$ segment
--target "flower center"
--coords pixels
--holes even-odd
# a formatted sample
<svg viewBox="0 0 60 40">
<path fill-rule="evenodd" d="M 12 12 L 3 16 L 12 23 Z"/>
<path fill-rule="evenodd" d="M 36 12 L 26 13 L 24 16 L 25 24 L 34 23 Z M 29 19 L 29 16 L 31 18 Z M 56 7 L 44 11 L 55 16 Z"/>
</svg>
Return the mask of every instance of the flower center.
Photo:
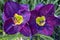
<svg viewBox="0 0 60 40">
<path fill-rule="evenodd" d="M 36 19 L 36 23 L 40 26 L 44 26 L 45 24 L 45 19 L 46 21 L 45 16 L 40 16 L 42 17 L 37 17 Z"/>
<path fill-rule="evenodd" d="M 15 25 L 20 25 L 23 21 L 23 16 L 19 15 L 16 13 L 15 13 L 14 17 L 14 21 Z"/>
</svg>

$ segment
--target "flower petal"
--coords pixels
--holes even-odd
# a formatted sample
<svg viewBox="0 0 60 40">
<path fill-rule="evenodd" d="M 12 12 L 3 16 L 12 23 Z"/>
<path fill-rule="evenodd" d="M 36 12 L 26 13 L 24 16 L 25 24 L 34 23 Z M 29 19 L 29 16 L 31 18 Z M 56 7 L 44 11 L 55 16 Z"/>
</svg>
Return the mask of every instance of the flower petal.
<svg viewBox="0 0 60 40">
<path fill-rule="evenodd" d="M 9 18 L 13 16 L 15 12 L 16 14 L 18 10 L 19 10 L 20 6 L 18 3 L 10 1 L 11 2 L 6 2 L 4 6 L 4 13 L 7 18 Z"/>
<path fill-rule="evenodd" d="M 36 34 L 37 32 L 36 28 L 37 29 L 38 28 L 36 22 L 36 17 L 38 16 L 37 12 L 38 13 L 36 10 L 32 10 L 31 12 L 31 16 L 29 21 L 29 25 L 31 29 L 32 35 Z"/>
<path fill-rule="evenodd" d="M 24 19 L 24 20 L 23 24 L 27 23 L 29 21 L 31 13 L 30 15 L 30 12 L 25 12 L 25 14 L 22 14 L 22 15 Z"/>
<path fill-rule="evenodd" d="M 20 11 L 27 10 L 29 10 L 29 5 L 27 4 L 20 4 Z"/>
<path fill-rule="evenodd" d="M 29 9 L 28 5 L 22 5 L 24 4 L 21 5 L 20 4 L 21 8 L 18 12 L 18 14 L 23 16 L 24 20 L 23 24 L 27 23 L 29 21 L 31 14 L 29 10 Z"/>
<path fill-rule="evenodd" d="M 54 28 L 52 25 L 50 25 L 46 22 L 48 24 L 42 27 L 36 24 L 36 17 L 45 16 L 46 16 L 46 19 L 48 22 L 47 18 L 50 17 L 54 16 L 54 5 L 53 4 L 49 4 L 47 5 L 46 5 L 42 7 L 37 11 L 35 10 L 31 11 L 31 15 L 32 14 L 30 18 L 29 23 L 30 27 L 36 28 L 34 29 L 37 31 L 39 31 L 37 32 L 43 34 L 48 35 L 52 35 Z"/>
<path fill-rule="evenodd" d="M 3 12 L 2 17 L 2 18 L 4 22 L 8 19 Z"/>
<path fill-rule="evenodd" d="M 60 15 L 56 17 L 56 24 L 59 25 L 60 25 Z"/>
<path fill-rule="evenodd" d="M 55 26 L 60 25 L 60 18 L 59 17 L 51 16 L 47 18 L 47 23 L 52 26 Z"/>
<path fill-rule="evenodd" d="M 48 4 L 44 6 L 39 9 L 40 15 L 46 16 L 53 15 L 54 15 L 54 10 L 55 12 L 54 7 L 54 5 L 52 4 Z"/>
<path fill-rule="evenodd" d="M 29 26 L 26 24 L 24 25 L 22 25 L 20 31 L 20 33 L 24 35 L 25 36 L 30 36 L 31 35 L 31 31 Z"/>
<path fill-rule="evenodd" d="M 38 31 L 37 31 L 35 26 L 31 26 L 30 24 L 31 34 L 34 35 L 38 33 Z"/>
<path fill-rule="evenodd" d="M 52 26 L 46 25 L 45 25 L 43 29 L 38 30 L 38 33 L 46 35 L 52 35 L 54 28 Z"/>
<path fill-rule="evenodd" d="M 31 10 L 31 16 L 29 21 L 29 25 L 32 26 L 34 26 L 36 22 L 35 23 L 36 18 L 38 15 L 37 16 L 37 11 L 33 10 L 32 12 Z"/>
<path fill-rule="evenodd" d="M 38 4 L 37 6 L 36 4 L 35 10 L 38 10 L 45 5 L 41 4 Z"/>
<path fill-rule="evenodd" d="M 29 25 L 30 25 L 30 27 L 32 27 L 32 28 L 34 31 L 33 32 L 37 33 L 38 30 L 38 33 L 40 33 L 40 34 L 44 34 L 44 35 L 52 35 L 54 27 L 50 25 L 47 25 L 42 27 L 36 24 L 36 17 L 40 16 L 40 15 L 38 15 L 38 12 L 34 10 L 33 11 L 31 11 L 31 13 L 32 14 L 29 21 Z M 48 24 L 48 23 L 47 24 Z M 36 32 L 35 31 L 36 31 Z M 50 32 L 51 32 L 51 33 Z"/>
<path fill-rule="evenodd" d="M 6 34 L 14 34 L 18 32 L 18 27 L 14 25 L 13 20 L 11 18 L 7 20 L 4 22 L 4 24 L 3 28 Z"/>
</svg>

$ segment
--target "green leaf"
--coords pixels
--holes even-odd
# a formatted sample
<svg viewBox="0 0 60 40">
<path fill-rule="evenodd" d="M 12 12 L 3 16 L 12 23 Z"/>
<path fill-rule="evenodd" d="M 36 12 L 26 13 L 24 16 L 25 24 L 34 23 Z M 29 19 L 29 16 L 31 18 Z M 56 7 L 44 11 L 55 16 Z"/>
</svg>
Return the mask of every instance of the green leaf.
<svg viewBox="0 0 60 40">
<path fill-rule="evenodd" d="M 0 0 L 0 5 L 1 3 L 4 4 L 4 0 Z"/>
<path fill-rule="evenodd" d="M 22 5 L 23 4 L 26 4 L 27 1 L 25 0 L 21 0 Z"/>
<path fill-rule="evenodd" d="M 55 0 L 53 4 L 55 4 L 60 0 Z"/>
<path fill-rule="evenodd" d="M 39 36 L 45 40 L 54 40 L 54 39 L 48 36 L 43 35 Z"/>
<path fill-rule="evenodd" d="M 56 12 L 60 11 L 60 6 L 59 6 L 56 11 L 55 13 L 58 13 Z"/>
<path fill-rule="evenodd" d="M 15 2 L 18 0 L 11 0 Z"/>
<path fill-rule="evenodd" d="M 46 40 L 54 40 L 52 37 L 43 35 L 41 34 L 36 34 L 35 36 L 38 36 L 40 38 L 37 40 L 43 40 L 41 39 Z M 37 38 L 38 37 L 36 37 L 36 38 Z"/>
<path fill-rule="evenodd" d="M 32 10 L 35 8 L 35 7 L 37 3 L 36 1 L 38 0 L 33 0 L 32 5 L 31 11 Z"/>
<path fill-rule="evenodd" d="M 20 34 L 9 35 L 5 34 L 6 35 L 1 35 L 0 38 L 0 40 L 17 40 L 17 38 L 20 38 Z"/>
</svg>

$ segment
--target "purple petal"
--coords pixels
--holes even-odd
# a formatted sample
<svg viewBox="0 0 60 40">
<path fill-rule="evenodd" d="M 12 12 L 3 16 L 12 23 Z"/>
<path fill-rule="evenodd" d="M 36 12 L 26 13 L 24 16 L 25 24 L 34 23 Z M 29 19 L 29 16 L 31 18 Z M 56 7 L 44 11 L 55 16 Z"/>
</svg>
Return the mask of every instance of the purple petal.
<svg viewBox="0 0 60 40">
<path fill-rule="evenodd" d="M 8 19 L 3 12 L 2 17 L 2 18 L 4 22 Z"/>
<path fill-rule="evenodd" d="M 18 32 L 18 27 L 14 25 L 13 20 L 11 18 L 7 20 L 4 22 L 4 24 L 3 28 L 5 33 L 8 34 L 14 34 Z"/>
<path fill-rule="evenodd" d="M 32 35 L 36 34 L 37 32 L 36 28 L 37 29 L 38 28 L 36 22 L 35 22 L 37 15 L 38 17 L 38 12 L 36 10 L 32 10 L 34 11 L 31 11 L 31 16 L 29 22 L 30 27 L 31 29 Z"/>
<path fill-rule="evenodd" d="M 34 35 L 38 33 L 38 32 L 35 26 L 36 25 L 32 26 L 30 24 L 31 34 Z"/>
<path fill-rule="evenodd" d="M 36 4 L 35 10 L 39 10 L 42 6 L 43 8 L 43 4 L 38 4 L 37 6 Z"/>
<path fill-rule="evenodd" d="M 36 10 L 32 10 L 31 12 L 31 16 L 29 22 L 30 25 L 31 23 L 31 26 L 35 24 L 36 22 L 36 17 L 39 17 L 38 12 Z"/>
<path fill-rule="evenodd" d="M 24 35 L 25 36 L 30 36 L 31 35 L 31 31 L 29 26 L 26 24 L 24 25 L 22 25 L 20 31 L 20 33 Z"/>
<path fill-rule="evenodd" d="M 54 5 L 52 4 L 48 4 L 44 6 L 39 9 L 40 15 L 47 16 L 54 15 L 54 10 L 55 12 L 54 7 Z"/>
<path fill-rule="evenodd" d="M 22 15 L 24 19 L 23 24 L 27 23 L 29 21 L 31 13 L 30 15 L 30 12 L 25 12 L 25 14 L 22 13 L 21 15 Z"/>
<path fill-rule="evenodd" d="M 60 25 L 60 18 L 59 17 L 51 16 L 47 18 L 47 23 L 52 26 L 55 26 Z"/>
<path fill-rule="evenodd" d="M 56 17 L 56 24 L 59 25 L 60 25 L 60 15 Z"/>
<path fill-rule="evenodd" d="M 29 5 L 25 4 L 20 4 L 20 8 L 17 13 L 20 14 L 24 13 L 23 14 L 25 13 L 23 12 L 29 11 Z"/>
<path fill-rule="evenodd" d="M 52 35 L 54 27 L 50 25 L 50 26 L 49 25 L 46 25 L 45 27 L 44 26 L 42 27 L 36 24 L 36 17 L 40 16 L 40 15 L 38 15 L 38 12 L 36 10 L 31 11 L 31 13 L 32 14 L 29 21 L 29 25 L 30 25 L 30 27 L 32 27 L 31 29 L 33 29 L 34 31 L 31 32 L 34 34 L 33 32 L 37 33 L 38 30 L 38 33 L 40 33 L 40 34 L 45 34 L 45 35 Z M 48 23 L 47 23 L 48 24 Z M 36 31 L 36 32 L 35 31 Z"/>
<path fill-rule="evenodd" d="M 56 16 L 58 15 L 53 15 L 57 18 L 60 19 L 60 15 Z"/>
<path fill-rule="evenodd" d="M 52 35 L 54 28 L 52 26 L 46 25 L 45 25 L 43 29 L 38 30 L 38 33 L 46 35 Z"/>
<path fill-rule="evenodd" d="M 27 4 L 20 4 L 20 11 L 27 10 L 29 10 L 29 5 Z"/>
<path fill-rule="evenodd" d="M 38 15 L 37 16 L 37 11 L 33 10 L 32 12 L 31 10 L 31 16 L 29 22 L 30 26 L 34 26 L 36 22 L 35 23 L 36 18 Z"/>
<path fill-rule="evenodd" d="M 29 10 L 28 5 L 21 5 L 20 4 L 21 8 L 18 12 L 18 14 L 23 16 L 24 19 L 23 24 L 27 23 L 29 21 L 31 14 Z"/>
<path fill-rule="evenodd" d="M 20 5 L 18 3 L 14 2 L 6 2 L 4 6 L 4 13 L 7 18 L 10 18 L 14 16 L 14 13 L 17 13 L 18 9 L 19 11 Z"/>
</svg>

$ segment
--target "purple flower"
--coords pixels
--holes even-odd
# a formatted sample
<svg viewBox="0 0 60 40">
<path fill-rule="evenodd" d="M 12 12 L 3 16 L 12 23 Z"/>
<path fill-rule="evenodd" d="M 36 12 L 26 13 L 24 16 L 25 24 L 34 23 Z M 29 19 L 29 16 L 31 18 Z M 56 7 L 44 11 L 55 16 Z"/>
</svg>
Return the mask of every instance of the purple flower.
<svg viewBox="0 0 60 40">
<path fill-rule="evenodd" d="M 36 31 L 41 34 L 48 35 L 52 35 L 54 28 L 54 26 L 60 25 L 60 19 L 54 15 L 55 9 L 54 7 L 56 7 L 52 4 L 48 4 L 46 5 L 41 4 L 37 5 L 35 9 L 31 11 L 31 17 L 29 22 L 30 28 L 34 28 L 33 29 L 35 28 L 35 30 L 31 32 L 35 32 Z"/>
<path fill-rule="evenodd" d="M 4 12 L 2 16 L 4 23 L 3 28 L 5 33 L 8 34 L 17 34 L 15 33 L 19 32 L 26 36 L 31 36 L 28 34 L 31 34 L 30 28 L 28 24 L 26 23 L 29 21 L 31 13 L 30 15 L 30 12 L 28 8 L 29 6 L 26 4 L 19 4 L 15 2 L 9 1 L 11 2 L 6 2 L 4 6 Z"/>
</svg>

